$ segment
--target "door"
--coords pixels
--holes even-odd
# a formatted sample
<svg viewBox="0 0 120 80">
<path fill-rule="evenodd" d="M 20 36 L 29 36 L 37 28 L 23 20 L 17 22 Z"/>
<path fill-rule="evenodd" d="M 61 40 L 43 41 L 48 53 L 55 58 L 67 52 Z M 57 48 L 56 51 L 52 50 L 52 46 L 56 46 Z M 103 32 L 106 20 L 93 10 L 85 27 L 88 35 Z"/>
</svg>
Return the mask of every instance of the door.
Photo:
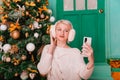
<svg viewBox="0 0 120 80">
<path fill-rule="evenodd" d="M 67 19 L 71 21 L 75 30 L 76 30 L 76 33 L 75 40 L 69 44 L 73 47 L 76 47 L 80 49 L 81 51 L 81 47 L 83 42 L 83 37 L 85 36 L 92 37 L 92 46 L 94 50 L 94 52 L 95 62 L 100 63 L 98 62 L 102 63 L 100 62 L 105 62 L 106 58 L 105 49 L 105 21 L 104 4 L 104 0 L 57 0 L 57 19 Z"/>
</svg>

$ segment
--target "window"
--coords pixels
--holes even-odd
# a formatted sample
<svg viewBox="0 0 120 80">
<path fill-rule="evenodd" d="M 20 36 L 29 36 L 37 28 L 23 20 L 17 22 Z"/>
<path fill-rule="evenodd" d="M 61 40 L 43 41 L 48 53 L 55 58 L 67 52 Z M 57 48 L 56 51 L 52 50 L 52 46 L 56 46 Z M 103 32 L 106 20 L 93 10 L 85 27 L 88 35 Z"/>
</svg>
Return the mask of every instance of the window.
<svg viewBox="0 0 120 80">
<path fill-rule="evenodd" d="M 64 0 L 64 11 L 73 11 L 75 8 L 74 8 L 75 6 L 77 11 L 78 10 L 87 10 L 85 9 L 89 10 L 93 9 L 97 9 L 97 0 Z"/>
</svg>

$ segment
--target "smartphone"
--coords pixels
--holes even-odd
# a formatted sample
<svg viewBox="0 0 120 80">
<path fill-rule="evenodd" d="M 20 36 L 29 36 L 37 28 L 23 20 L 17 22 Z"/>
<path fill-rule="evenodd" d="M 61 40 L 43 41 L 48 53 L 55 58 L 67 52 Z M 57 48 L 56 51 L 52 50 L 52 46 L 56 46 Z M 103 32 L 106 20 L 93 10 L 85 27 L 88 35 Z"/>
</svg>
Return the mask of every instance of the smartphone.
<svg viewBox="0 0 120 80">
<path fill-rule="evenodd" d="M 91 45 L 92 42 L 92 38 L 90 37 L 84 37 L 83 40 L 83 44 L 86 43 L 90 45 Z"/>
</svg>

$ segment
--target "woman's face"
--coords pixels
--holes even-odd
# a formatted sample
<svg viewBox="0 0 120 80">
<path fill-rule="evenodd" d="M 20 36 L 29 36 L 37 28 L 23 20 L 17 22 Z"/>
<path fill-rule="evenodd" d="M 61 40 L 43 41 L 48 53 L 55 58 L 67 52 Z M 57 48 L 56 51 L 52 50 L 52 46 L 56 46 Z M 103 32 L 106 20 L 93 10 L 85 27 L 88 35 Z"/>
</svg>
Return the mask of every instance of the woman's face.
<svg viewBox="0 0 120 80">
<path fill-rule="evenodd" d="M 69 25 L 61 23 L 60 23 L 58 24 L 57 25 L 55 30 L 56 32 L 55 31 L 56 35 L 56 39 L 60 41 L 66 42 L 68 39 L 69 32 L 71 28 L 70 27 Z"/>
</svg>

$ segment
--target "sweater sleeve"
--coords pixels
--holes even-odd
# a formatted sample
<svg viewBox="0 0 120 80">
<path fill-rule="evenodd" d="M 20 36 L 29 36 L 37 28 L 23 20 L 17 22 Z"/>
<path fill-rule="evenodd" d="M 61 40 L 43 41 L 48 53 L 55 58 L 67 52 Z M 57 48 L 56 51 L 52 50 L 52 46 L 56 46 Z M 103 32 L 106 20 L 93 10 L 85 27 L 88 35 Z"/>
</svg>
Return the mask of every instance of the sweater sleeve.
<svg viewBox="0 0 120 80">
<path fill-rule="evenodd" d="M 93 71 L 94 67 L 90 68 L 92 69 L 87 69 L 87 65 L 84 65 L 84 63 L 81 67 L 80 72 L 81 73 L 79 73 L 82 78 L 85 79 L 91 78 L 90 77 Z"/>
<path fill-rule="evenodd" d="M 37 66 L 38 70 L 39 71 L 41 75 L 45 75 L 50 71 L 51 67 L 52 59 L 52 54 L 51 56 L 48 52 L 47 54 L 47 51 L 49 47 L 49 45 L 46 45 L 43 49 L 42 53 L 41 58 Z"/>
<path fill-rule="evenodd" d="M 94 69 L 94 67 L 93 67 L 89 69 L 87 69 L 88 65 L 85 63 L 84 58 L 84 57 L 78 49 L 77 52 L 78 54 L 79 52 L 79 64 L 80 62 L 79 70 L 79 74 L 81 78 L 86 79 L 90 78 L 91 75 Z"/>
</svg>

